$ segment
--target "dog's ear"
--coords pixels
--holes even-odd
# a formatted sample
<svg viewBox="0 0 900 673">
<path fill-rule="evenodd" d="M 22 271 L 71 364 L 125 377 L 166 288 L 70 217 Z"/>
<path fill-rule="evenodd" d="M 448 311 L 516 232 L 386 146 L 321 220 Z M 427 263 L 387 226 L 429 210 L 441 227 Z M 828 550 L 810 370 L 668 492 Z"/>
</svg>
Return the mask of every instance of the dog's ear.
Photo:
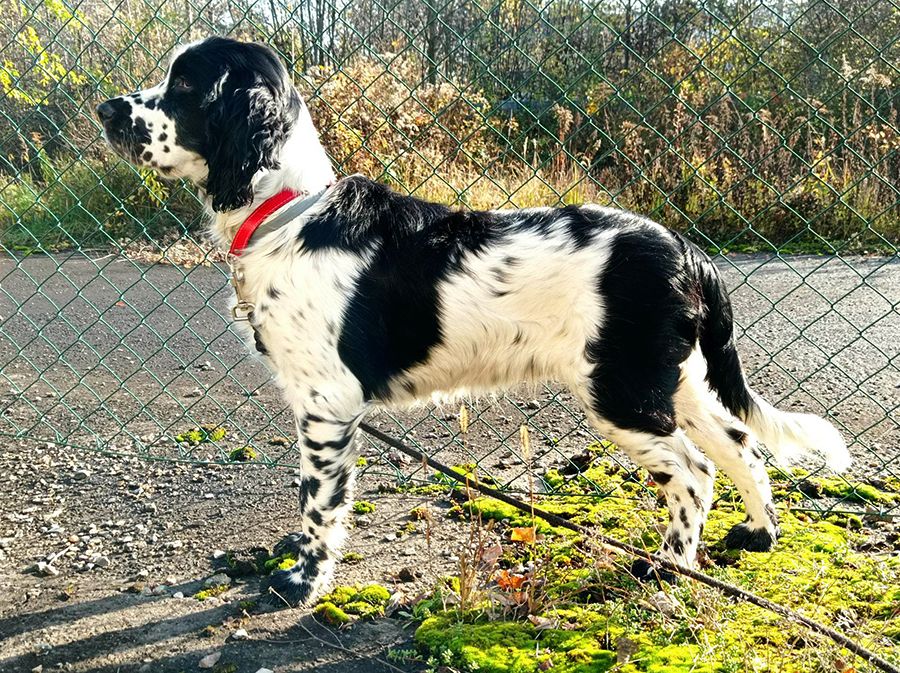
<svg viewBox="0 0 900 673">
<path fill-rule="evenodd" d="M 260 169 L 278 169 L 278 155 L 296 116 L 297 96 L 287 78 L 287 73 L 277 60 L 274 72 L 271 63 L 265 63 L 266 67 L 230 67 L 219 80 L 208 98 L 206 108 L 206 156 L 208 167 L 208 176 L 205 188 L 211 199 L 213 211 L 222 212 L 248 205 L 253 199 L 252 178 Z"/>
</svg>

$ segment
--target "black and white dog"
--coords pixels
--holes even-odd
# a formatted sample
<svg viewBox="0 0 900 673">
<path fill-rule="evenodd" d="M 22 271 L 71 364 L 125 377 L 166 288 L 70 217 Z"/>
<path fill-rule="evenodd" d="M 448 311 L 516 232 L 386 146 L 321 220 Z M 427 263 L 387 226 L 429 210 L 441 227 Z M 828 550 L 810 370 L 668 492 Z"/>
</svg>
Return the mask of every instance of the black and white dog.
<svg viewBox="0 0 900 673">
<path fill-rule="evenodd" d="M 185 178 L 198 186 L 210 212 L 212 235 L 227 247 L 256 211 L 277 222 L 234 251 L 240 298 L 256 338 L 296 416 L 303 471 L 299 531 L 288 536 L 280 548 L 297 553 L 297 565 L 273 576 L 273 589 L 295 604 L 309 602 L 327 585 L 344 535 L 342 523 L 351 501 L 355 467 L 354 435 L 364 414 L 376 405 L 403 405 L 441 393 L 479 393 L 503 389 L 525 381 L 562 381 L 580 400 L 591 424 L 652 475 L 667 499 L 671 519 L 659 554 L 686 566 L 692 565 L 712 497 L 715 464 L 725 471 L 743 496 L 748 518 L 728 533 L 727 545 L 757 551 L 769 550 L 778 535 L 778 523 L 758 438 L 779 458 L 816 451 L 836 470 L 847 468 L 850 454 L 836 429 L 818 416 L 779 412 L 748 388 L 735 346 L 731 307 L 720 276 L 708 257 L 683 237 L 635 214 L 596 206 L 472 212 L 405 197 L 360 175 L 337 180 L 306 108 L 278 57 L 266 46 L 213 37 L 179 50 L 160 86 L 105 101 L 96 109 L 110 144 L 121 156 L 170 178 Z M 636 564 L 638 576 L 652 573 L 649 564 Z M 272 201 L 287 190 L 290 198 Z"/>
</svg>

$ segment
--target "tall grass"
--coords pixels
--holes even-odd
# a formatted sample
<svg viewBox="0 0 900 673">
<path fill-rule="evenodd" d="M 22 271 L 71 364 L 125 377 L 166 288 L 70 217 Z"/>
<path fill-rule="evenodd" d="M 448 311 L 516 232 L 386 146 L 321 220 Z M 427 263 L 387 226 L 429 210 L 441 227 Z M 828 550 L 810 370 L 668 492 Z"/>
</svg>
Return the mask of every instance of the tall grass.
<svg viewBox="0 0 900 673">
<path fill-rule="evenodd" d="M 900 141 L 896 111 L 873 115 L 880 103 L 873 87 L 870 100 L 847 101 L 841 113 L 778 101 L 753 109 L 731 95 L 687 80 L 638 119 L 623 112 L 623 93 L 607 89 L 586 104 L 547 105 L 539 109 L 507 109 L 489 100 L 471 82 L 424 82 L 419 64 L 400 56 L 389 61 L 358 58 L 336 72 L 322 72 L 303 80 L 324 145 L 343 173 L 359 172 L 426 199 L 475 208 L 522 207 L 590 202 L 627 208 L 686 232 L 710 249 L 807 251 L 814 252 L 873 250 L 896 252 L 900 236 L 900 192 L 898 188 Z M 184 185 L 163 183 L 150 173 L 140 173 L 100 151 L 40 150 L 0 165 L 0 242 L 9 252 L 109 246 L 131 238 L 153 239 L 169 232 L 188 232 L 200 226 L 199 205 Z M 85 124 L 75 117 L 61 133 L 85 138 Z"/>
</svg>

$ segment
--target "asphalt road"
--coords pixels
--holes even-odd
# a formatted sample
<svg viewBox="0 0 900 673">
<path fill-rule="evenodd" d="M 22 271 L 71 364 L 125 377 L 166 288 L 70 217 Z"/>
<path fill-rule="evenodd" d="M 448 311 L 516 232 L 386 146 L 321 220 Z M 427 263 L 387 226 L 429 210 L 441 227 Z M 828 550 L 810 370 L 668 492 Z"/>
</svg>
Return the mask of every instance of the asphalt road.
<svg viewBox="0 0 900 673">
<path fill-rule="evenodd" d="M 255 443 L 274 461 L 292 462 L 291 450 L 262 442 L 278 435 L 292 436 L 293 427 L 263 366 L 244 349 L 225 309 L 230 295 L 223 267 L 148 266 L 113 256 L 91 258 L 79 253 L 49 257 L 34 256 L 18 261 L 0 258 L 0 432 L 74 445 L 129 451 L 136 449 L 151 457 L 214 459 L 222 454 L 207 444 L 189 450 L 170 442 L 147 447 L 156 437 L 170 437 L 202 423 L 227 424 L 232 445 Z M 740 332 L 739 347 L 753 387 L 783 408 L 829 414 L 852 442 L 858 476 L 900 476 L 900 310 L 900 260 L 893 258 L 768 257 L 733 256 L 718 262 L 730 287 Z M 518 425 L 526 418 L 546 447 L 544 460 L 581 449 L 592 435 L 581 425 L 579 412 L 565 392 L 542 387 L 517 392 L 506 399 L 473 402 L 473 426 L 465 442 L 456 438 L 455 408 L 379 415 L 377 422 L 393 432 L 415 427 L 405 435 L 438 455 L 444 451 L 485 461 L 488 468 L 509 469 L 517 443 Z"/>
</svg>

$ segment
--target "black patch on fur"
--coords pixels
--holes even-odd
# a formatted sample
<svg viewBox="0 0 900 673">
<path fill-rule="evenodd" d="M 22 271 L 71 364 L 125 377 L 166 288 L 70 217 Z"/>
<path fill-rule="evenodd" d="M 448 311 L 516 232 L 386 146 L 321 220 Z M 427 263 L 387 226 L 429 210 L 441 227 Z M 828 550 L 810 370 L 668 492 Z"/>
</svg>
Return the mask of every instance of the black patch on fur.
<svg viewBox="0 0 900 673">
<path fill-rule="evenodd" d="M 736 428 L 728 428 L 727 432 L 730 438 L 737 443 L 743 446 L 746 446 L 749 440 L 749 436 L 744 432 Z"/>
<path fill-rule="evenodd" d="M 656 484 L 663 486 L 669 483 L 673 475 L 667 473 L 659 472 L 650 472 L 651 477 Z"/>
<path fill-rule="evenodd" d="M 168 137 L 166 133 L 161 133 L 158 137 L 158 141 L 160 142 L 164 142 L 166 141 Z"/>
<path fill-rule="evenodd" d="M 599 280 L 599 291 L 604 299 L 605 313 L 601 338 L 587 343 L 586 355 L 595 366 L 591 382 L 592 403 L 597 413 L 621 428 L 646 432 L 660 436 L 668 436 L 677 429 L 673 399 L 680 377 L 679 365 L 689 356 L 699 330 L 701 309 L 696 277 L 685 256 L 685 242 L 648 224 L 618 230 L 611 244 L 608 262 Z M 629 219 L 619 219 L 622 225 Z"/>
<path fill-rule="evenodd" d="M 679 518 L 682 524 L 685 528 L 689 528 L 689 523 L 685 507 L 681 507 L 679 511 Z"/>
<path fill-rule="evenodd" d="M 331 498 L 329 499 L 328 506 L 331 509 L 337 508 L 345 502 L 347 495 L 347 491 L 350 474 L 349 470 L 342 469 L 338 475 L 332 490 Z"/>
<path fill-rule="evenodd" d="M 741 366 L 734 339 L 733 317 L 731 303 L 719 272 L 709 258 L 697 248 L 690 245 L 691 257 L 700 286 L 704 306 L 702 326 L 699 337 L 700 349 L 707 362 L 707 381 L 726 409 L 739 418 L 745 419 L 753 404 Z"/>
<path fill-rule="evenodd" d="M 357 175 L 340 181 L 332 190 L 327 207 L 305 225 L 300 234 L 302 246 L 305 250 L 335 249 L 358 251 L 369 248 L 376 250 L 371 263 L 361 274 L 345 312 L 338 339 L 338 351 L 342 360 L 361 383 L 366 399 L 388 399 L 391 380 L 416 364 L 426 361 L 431 349 L 441 341 L 437 285 L 458 267 L 465 253 L 480 250 L 501 234 L 496 217 L 487 213 L 461 212 L 394 193 L 386 187 Z"/>
<path fill-rule="evenodd" d="M 277 300 L 281 296 L 281 292 L 275 287 L 270 285 L 267 289 L 267 295 L 273 300 Z"/>
<path fill-rule="evenodd" d="M 265 345 L 261 338 L 259 330 L 254 328 L 253 330 L 255 346 L 256 350 L 262 355 L 268 355 L 268 350 Z"/>
<path fill-rule="evenodd" d="M 318 493 L 321 485 L 321 482 L 317 477 L 309 476 L 302 479 L 299 491 L 299 507 L 302 513 L 305 511 L 310 499 L 314 499 Z"/>
<path fill-rule="evenodd" d="M 702 512 L 703 509 L 701 500 L 697 494 L 694 488 L 688 485 L 687 489 L 688 493 L 697 509 Z"/>
</svg>

